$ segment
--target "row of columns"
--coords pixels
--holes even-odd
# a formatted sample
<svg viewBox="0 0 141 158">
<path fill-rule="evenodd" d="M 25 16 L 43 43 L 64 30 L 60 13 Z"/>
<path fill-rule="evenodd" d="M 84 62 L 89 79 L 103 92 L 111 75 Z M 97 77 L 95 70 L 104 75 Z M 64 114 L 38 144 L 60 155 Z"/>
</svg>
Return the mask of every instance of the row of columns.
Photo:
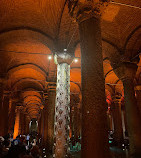
<svg viewBox="0 0 141 158">
<path fill-rule="evenodd" d="M 98 157 L 101 158 L 108 158 L 110 157 L 108 141 L 107 121 L 106 114 L 105 91 L 103 72 L 103 62 L 101 44 L 100 13 L 100 4 L 104 5 L 102 2 L 98 5 L 93 5 L 93 3 L 98 4 L 98 2 L 93 1 L 77 1 L 79 2 L 73 1 L 69 1 L 69 8 L 70 14 L 76 18 L 78 22 L 80 35 L 81 49 L 81 65 L 82 87 L 82 146 L 81 157 L 84 158 Z M 136 64 L 135 64 L 125 62 L 114 70 L 118 77 L 122 80 L 124 88 L 125 106 L 126 117 L 129 136 L 130 146 L 130 153 L 131 157 L 135 158 L 139 158 L 141 155 L 140 148 L 141 150 L 141 142 L 140 138 L 141 132 L 141 128 L 139 127 L 140 119 L 139 112 L 137 108 L 136 100 L 134 91 L 133 76 L 135 76 L 135 69 L 137 68 Z M 55 147 L 55 158 L 62 158 L 66 156 L 67 140 L 64 140 L 62 136 L 62 130 L 63 131 L 63 135 L 67 137 L 67 133 L 62 128 L 69 124 L 62 119 L 64 114 L 66 114 L 65 110 L 63 109 L 59 117 L 56 120 L 55 129 L 57 125 L 57 134 L 55 133 L 56 138 Z M 113 113 L 115 124 L 115 137 L 119 143 L 123 138 L 122 124 L 121 113 L 121 107 L 116 97 L 113 104 Z M 62 97 L 64 93 L 67 89 L 58 88 L 61 96 L 56 95 L 56 108 L 64 108 L 69 105 L 62 102 L 60 103 Z M 56 110 L 55 117 L 58 117 L 57 111 Z M 62 66 L 59 62 L 58 67 Z M 63 86 L 66 87 L 65 83 Z M 63 111 L 65 113 L 62 115 Z M 59 132 L 61 133 L 60 135 L 59 137 Z M 66 101 L 65 99 L 62 101 Z"/>
<path fill-rule="evenodd" d="M 74 11 L 78 21 L 80 35 L 81 47 L 81 63 L 82 73 L 81 71 L 82 79 L 82 158 L 90 158 L 94 157 L 103 158 L 110 158 L 108 139 L 108 133 L 106 113 L 105 90 L 105 86 L 103 72 L 103 62 L 101 44 L 101 35 L 99 10 L 94 7 L 91 3 L 91 1 L 81 1 L 77 3 L 80 7 L 73 8 L 70 12 L 72 16 Z M 66 156 L 68 151 L 69 119 L 69 65 L 68 61 L 62 61 L 58 63 L 58 74 L 56 95 L 55 118 L 55 125 L 54 129 L 55 141 L 55 149 L 54 153 L 56 158 L 62 158 Z M 139 112 L 137 108 L 136 98 L 135 97 L 133 79 L 137 68 L 136 64 L 124 62 L 124 63 L 115 69 L 115 72 L 120 79 L 122 80 L 124 88 L 125 106 L 125 110 L 126 114 L 130 145 L 130 149 L 131 157 L 136 158 L 141 157 L 141 147 L 140 134 L 141 136 L 140 117 Z M 47 102 L 44 112 L 44 116 L 51 116 L 46 120 L 47 117 L 44 118 L 44 123 L 46 122 L 47 131 L 44 132 L 44 137 L 46 141 L 52 143 L 52 126 L 53 120 L 52 115 L 49 115 L 49 110 L 53 115 L 53 112 L 50 108 Z M 114 116 L 119 117 L 121 112 L 118 106 L 116 100 L 113 106 L 113 110 Z M 114 134 L 116 139 L 118 140 L 122 138 L 121 134 L 122 132 L 118 125 L 116 128 L 118 132 Z M 1 103 L 0 108 L 3 109 L 1 94 L 0 99 Z M 121 119 L 115 121 L 121 126 Z M 73 1 L 70 1 L 70 6 L 73 5 Z M 6 100 L 4 103 L 6 104 Z M 2 121 L 2 117 L 0 120 Z"/>
<path fill-rule="evenodd" d="M 120 79 L 122 80 L 124 89 L 125 108 L 125 110 L 127 121 L 127 125 L 129 137 L 130 147 L 130 151 L 131 157 L 136 158 L 137 158 L 141 157 L 141 150 L 140 152 L 141 146 L 141 141 L 140 137 L 141 133 L 141 128 L 139 125 L 141 120 L 140 119 L 140 115 L 137 104 L 137 101 L 135 97 L 134 84 L 134 82 L 133 81 L 136 73 L 137 67 L 136 63 L 126 62 L 125 62 L 120 65 L 121 66 L 117 68 L 116 67 L 115 72 Z"/>
<path fill-rule="evenodd" d="M 0 135 L 3 136 L 7 135 L 9 133 L 14 134 L 16 131 L 15 138 L 19 133 L 23 132 L 23 133 L 27 132 L 27 128 L 23 128 L 24 125 L 25 127 L 26 122 L 25 118 L 26 118 L 25 114 L 23 114 L 22 110 L 19 111 L 19 107 L 21 110 L 22 107 L 17 106 L 17 99 L 12 97 L 10 93 L 6 93 L 4 90 L 5 81 L 6 80 L 2 79 L 0 81 Z M 18 118 L 22 116 L 22 115 L 25 115 L 21 118 Z M 21 128 L 21 132 L 19 131 Z M 20 121 L 21 119 L 22 123 Z"/>
</svg>

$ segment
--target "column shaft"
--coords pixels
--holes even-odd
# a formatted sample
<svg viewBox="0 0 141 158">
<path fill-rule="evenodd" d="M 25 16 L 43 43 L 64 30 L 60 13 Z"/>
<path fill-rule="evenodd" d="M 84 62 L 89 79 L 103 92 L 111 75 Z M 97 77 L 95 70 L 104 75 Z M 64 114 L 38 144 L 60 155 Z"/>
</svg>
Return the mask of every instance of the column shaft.
<svg viewBox="0 0 141 158">
<path fill-rule="evenodd" d="M 15 139 L 19 134 L 19 128 L 20 114 L 20 110 L 18 106 L 16 109 L 16 116 L 15 121 L 14 130 L 13 139 Z"/>
<path fill-rule="evenodd" d="M 74 109 L 74 136 L 76 140 L 80 135 L 80 122 L 79 124 L 80 119 L 79 116 L 80 118 L 79 111 L 79 110 L 77 106 L 75 106 Z"/>
<path fill-rule="evenodd" d="M 43 140 L 43 144 L 46 148 L 47 146 L 47 139 L 48 135 L 47 137 L 48 133 L 48 108 L 47 110 L 48 102 L 48 98 L 47 100 L 46 98 L 45 103 L 43 111 L 44 110 L 43 114 L 44 112 L 44 123 L 43 121 L 44 125 L 44 131 Z"/>
<path fill-rule="evenodd" d="M 47 151 L 48 150 L 51 155 L 52 153 L 53 146 L 54 142 L 54 138 L 53 140 L 54 136 L 54 122 L 55 108 L 55 91 L 51 91 L 51 89 L 48 94 L 48 104 L 47 108 L 48 114 L 48 134 L 47 141 L 48 147 Z"/>
<path fill-rule="evenodd" d="M 125 104 L 125 109 L 127 120 L 128 132 L 129 136 L 130 148 L 131 157 L 136 158 L 140 158 L 141 156 L 141 129 L 140 122 L 141 122 L 138 108 L 137 107 L 137 102 L 135 96 L 133 80 L 131 79 L 127 79 L 123 81 L 124 88 Z"/>
<path fill-rule="evenodd" d="M 3 124 L 2 126 L 3 114 L 1 113 L 3 113 L 2 109 L 3 105 L 2 103 L 3 97 L 3 84 L 0 80 L 0 136 L 3 136 Z"/>
<path fill-rule="evenodd" d="M 7 95 L 5 95 L 3 99 L 2 112 L 2 117 L 3 115 L 2 120 L 3 134 L 4 135 L 6 135 L 8 132 L 8 120 L 9 106 L 9 96 Z"/>
<path fill-rule="evenodd" d="M 13 101 L 12 100 L 11 106 L 11 110 L 9 114 L 8 123 L 9 124 L 8 131 L 9 133 L 13 133 L 14 132 L 14 128 L 15 116 L 15 111 L 16 103 Z"/>
<path fill-rule="evenodd" d="M 136 90 L 136 95 L 138 108 L 140 113 L 140 118 L 141 116 L 141 90 Z"/>
<path fill-rule="evenodd" d="M 118 145 L 120 146 L 122 144 L 123 140 L 123 132 L 122 123 L 121 108 L 120 103 L 117 101 L 114 102 L 116 103 L 112 103 L 112 111 L 114 126 L 114 140 L 117 144 Z"/>
<path fill-rule="evenodd" d="M 81 66 L 82 88 L 82 158 L 90 158 L 94 157 L 99 158 L 109 158 L 109 151 L 108 136 L 107 123 L 105 93 L 105 87 L 103 71 L 103 60 L 102 55 L 101 38 L 100 19 L 98 18 L 93 17 L 93 18 L 88 19 L 80 23 L 79 24 L 80 37 L 81 45 Z"/>
<path fill-rule="evenodd" d="M 62 63 L 57 65 L 57 80 L 56 97 L 55 114 L 55 141 L 55 158 L 64 158 L 67 154 L 68 147 L 69 129 L 69 118 L 70 108 L 69 106 L 70 102 L 70 66 L 66 63 Z"/>
</svg>

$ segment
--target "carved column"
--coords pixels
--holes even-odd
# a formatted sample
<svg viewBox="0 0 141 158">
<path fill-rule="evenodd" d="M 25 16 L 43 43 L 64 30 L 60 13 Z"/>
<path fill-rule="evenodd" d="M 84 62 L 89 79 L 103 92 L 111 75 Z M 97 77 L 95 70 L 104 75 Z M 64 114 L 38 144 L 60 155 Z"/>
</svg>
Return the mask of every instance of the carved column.
<svg viewBox="0 0 141 158">
<path fill-rule="evenodd" d="M 127 120 L 128 132 L 129 136 L 130 148 L 130 154 L 132 158 L 140 158 L 141 156 L 141 129 L 140 122 L 141 122 L 138 108 L 137 107 L 137 102 L 135 96 L 134 85 L 133 80 L 135 76 L 137 68 L 137 66 L 135 63 L 125 62 L 121 64 L 120 63 L 119 67 L 118 67 L 114 70 L 118 77 L 122 80 L 124 88 L 125 109 Z"/>
<path fill-rule="evenodd" d="M 81 66 L 82 88 L 82 154 L 82 158 L 108 158 L 110 157 L 109 153 L 108 132 L 106 110 L 105 87 L 103 71 L 103 62 L 101 41 L 101 31 L 100 18 L 101 10 L 105 5 L 105 3 L 98 1 L 92 1 L 84 0 L 77 1 L 70 1 L 69 5 L 70 13 L 73 17 L 75 17 L 78 22 L 79 28 L 81 51 Z"/>
<path fill-rule="evenodd" d="M 57 80 L 56 95 L 55 114 L 55 122 L 54 131 L 55 139 L 54 148 L 55 152 L 54 157 L 57 158 L 65 158 L 67 155 L 68 150 L 69 132 L 69 123 L 70 117 L 69 119 L 70 107 L 70 69 L 71 57 L 68 55 L 64 53 L 54 57 L 57 65 Z"/>
<path fill-rule="evenodd" d="M 122 146 L 121 145 L 123 141 L 123 132 L 122 123 L 121 108 L 121 101 L 119 97 L 117 96 L 116 95 L 113 99 L 113 102 L 111 106 L 112 108 L 111 107 L 113 119 L 114 125 L 114 138 L 115 144 L 116 142 L 118 146 Z"/>
</svg>

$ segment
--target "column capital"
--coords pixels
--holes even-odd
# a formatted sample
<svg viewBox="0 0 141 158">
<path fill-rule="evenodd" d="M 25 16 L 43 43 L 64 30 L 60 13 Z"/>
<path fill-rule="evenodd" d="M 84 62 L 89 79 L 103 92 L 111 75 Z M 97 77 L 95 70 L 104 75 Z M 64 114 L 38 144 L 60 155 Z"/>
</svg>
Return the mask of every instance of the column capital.
<svg viewBox="0 0 141 158">
<path fill-rule="evenodd" d="M 50 92 L 56 92 L 56 82 L 49 82 L 47 86 L 47 91 Z"/>
<path fill-rule="evenodd" d="M 70 55 L 65 52 L 62 53 L 56 54 L 55 53 L 54 60 L 56 64 L 68 63 L 66 64 L 70 65 L 71 64 L 73 59 Z"/>
<path fill-rule="evenodd" d="M 141 85 L 137 85 L 134 87 L 135 91 L 141 91 Z"/>
<path fill-rule="evenodd" d="M 105 9 L 105 8 L 108 4 L 109 0 L 68 0 L 68 6 L 70 15 L 74 18 L 80 23 L 81 23 L 81 22 L 93 17 L 99 18 Z"/>
<path fill-rule="evenodd" d="M 127 79 L 132 79 L 133 81 L 134 78 L 138 67 L 136 63 L 126 62 L 124 62 L 119 65 L 119 66 L 114 69 L 114 71 L 118 78 L 123 81 Z"/>
<path fill-rule="evenodd" d="M 112 99 L 115 104 L 119 103 L 120 105 L 121 101 L 121 96 L 117 95 L 116 95 L 112 97 Z"/>
</svg>

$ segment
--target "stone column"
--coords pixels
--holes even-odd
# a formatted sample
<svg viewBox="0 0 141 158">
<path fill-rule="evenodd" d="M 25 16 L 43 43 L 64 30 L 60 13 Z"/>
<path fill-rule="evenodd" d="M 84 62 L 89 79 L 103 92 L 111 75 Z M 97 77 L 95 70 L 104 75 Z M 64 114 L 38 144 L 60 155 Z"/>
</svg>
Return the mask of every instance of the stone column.
<svg viewBox="0 0 141 158">
<path fill-rule="evenodd" d="M 14 129 L 13 139 L 17 139 L 16 138 L 19 134 L 19 130 L 20 116 L 20 108 L 22 107 L 18 106 L 16 108 L 16 116 L 15 120 Z"/>
<path fill-rule="evenodd" d="M 45 98 L 44 106 L 43 113 L 43 125 L 44 129 L 43 136 L 43 146 L 47 148 L 47 141 L 48 127 L 48 113 L 47 109 L 48 103 L 48 95 L 46 95 Z"/>
<path fill-rule="evenodd" d="M 79 107 L 78 109 L 77 105 L 75 105 L 74 110 L 74 134 L 75 140 L 76 138 L 77 140 L 80 135 L 80 123 L 79 120 L 80 122 L 80 118 Z"/>
<path fill-rule="evenodd" d="M 69 123 L 70 117 L 69 119 L 70 107 L 70 64 L 72 60 L 70 56 L 64 53 L 65 54 L 55 55 L 55 61 L 57 65 L 57 80 L 56 95 L 55 114 L 55 118 L 54 133 L 55 137 L 54 150 L 54 157 L 57 158 L 65 158 L 67 155 L 68 150 L 69 132 Z"/>
<path fill-rule="evenodd" d="M 14 132 L 14 128 L 15 116 L 15 112 L 16 102 L 15 101 L 11 99 L 10 103 L 11 101 L 11 109 L 9 113 L 8 124 L 8 131 L 9 133 L 13 133 Z"/>
<path fill-rule="evenodd" d="M 121 101 L 119 97 L 117 96 L 116 95 L 113 99 L 113 102 L 111 106 L 112 113 L 114 125 L 114 139 L 115 143 L 119 146 L 121 146 L 123 141 L 123 132 L 122 123 L 121 108 Z"/>
<path fill-rule="evenodd" d="M 140 118 L 141 116 L 141 85 L 137 85 L 135 88 L 136 95 L 138 108 L 140 112 Z"/>
<path fill-rule="evenodd" d="M 54 138 L 53 140 L 54 136 L 54 123 L 55 107 L 55 99 L 56 95 L 55 90 L 55 86 L 54 89 L 50 89 L 50 88 L 49 86 L 48 93 L 48 104 L 47 108 L 48 116 L 47 115 L 48 119 L 48 132 L 47 141 L 48 147 L 47 149 L 50 154 L 52 154 L 53 145 L 54 143 Z"/>
<path fill-rule="evenodd" d="M 2 115 L 3 117 L 2 112 L 3 114 L 2 110 L 3 104 L 2 105 L 3 97 L 3 82 L 0 78 L 0 136 L 3 136 L 3 127 L 2 122 L 3 118 Z"/>
<path fill-rule="evenodd" d="M 41 123 L 40 128 L 40 135 L 43 140 L 44 132 L 44 109 L 42 109 L 41 114 L 40 125 Z"/>
<path fill-rule="evenodd" d="M 128 135 L 127 121 L 125 109 L 125 105 L 123 105 L 122 108 L 122 113 L 123 125 L 124 137 L 125 139 Z"/>
<path fill-rule="evenodd" d="M 106 110 L 105 87 L 103 69 L 103 63 L 101 39 L 101 31 L 100 16 L 102 7 L 104 7 L 106 3 L 98 1 L 91 1 L 87 0 L 83 1 L 81 0 L 76 3 L 76 1 L 69 1 L 69 7 L 71 15 L 76 17 L 77 22 L 78 20 L 80 38 L 81 52 L 81 66 L 82 88 L 82 155 L 81 153 L 82 158 L 108 158 L 110 157 L 109 153 L 108 132 Z"/>
<path fill-rule="evenodd" d="M 25 121 L 26 119 L 25 126 L 25 131 L 26 135 L 29 134 L 29 123 L 30 121 L 28 117 L 28 114 L 25 114 Z"/>
<path fill-rule="evenodd" d="M 24 126 L 25 126 L 24 113 L 22 108 L 20 111 L 20 117 L 19 130 L 19 134 L 21 134 L 21 135 L 25 134 Z"/>
<path fill-rule="evenodd" d="M 23 128 L 23 134 L 26 135 L 26 114 L 24 112 L 23 116 L 24 115 L 23 117 L 24 119 L 23 123 L 24 121 Z"/>
<path fill-rule="evenodd" d="M 3 97 L 2 113 L 2 117 L 3 115 L 2 119 L 3 133 L 3 135 L 6 135 L 8 132 L 8 121 L 9 107 L 9 95 L 7 94 L 6 93 Z"/>
<path fill-rule="evenodd" d="M 39 136 L 43 135 L 41 133 L 41 124 L 42 116 L 42 112 L 41 110 L 40 120 L 39 118 L 38 125 L 38 132 Z"/>
<path fill-rule="evenodd" d="M 125 109 L 127 121 L 128 132 L 129 136 L 130 148 L 130 154 L 132 158 L 140 158 L 141 156 L 141 128 L 140 123 L 141 123 L 139 111 L 137 106 L 137 102 L 135 96 L 134 85 L 133 80 L 135 76 L 137 68 L 137 65 L 134 63 L 127 62 L 123 62 L 114 70 L 118 77 L 122 80 L 124 88 L 124 89 Z"/>
</svg>

